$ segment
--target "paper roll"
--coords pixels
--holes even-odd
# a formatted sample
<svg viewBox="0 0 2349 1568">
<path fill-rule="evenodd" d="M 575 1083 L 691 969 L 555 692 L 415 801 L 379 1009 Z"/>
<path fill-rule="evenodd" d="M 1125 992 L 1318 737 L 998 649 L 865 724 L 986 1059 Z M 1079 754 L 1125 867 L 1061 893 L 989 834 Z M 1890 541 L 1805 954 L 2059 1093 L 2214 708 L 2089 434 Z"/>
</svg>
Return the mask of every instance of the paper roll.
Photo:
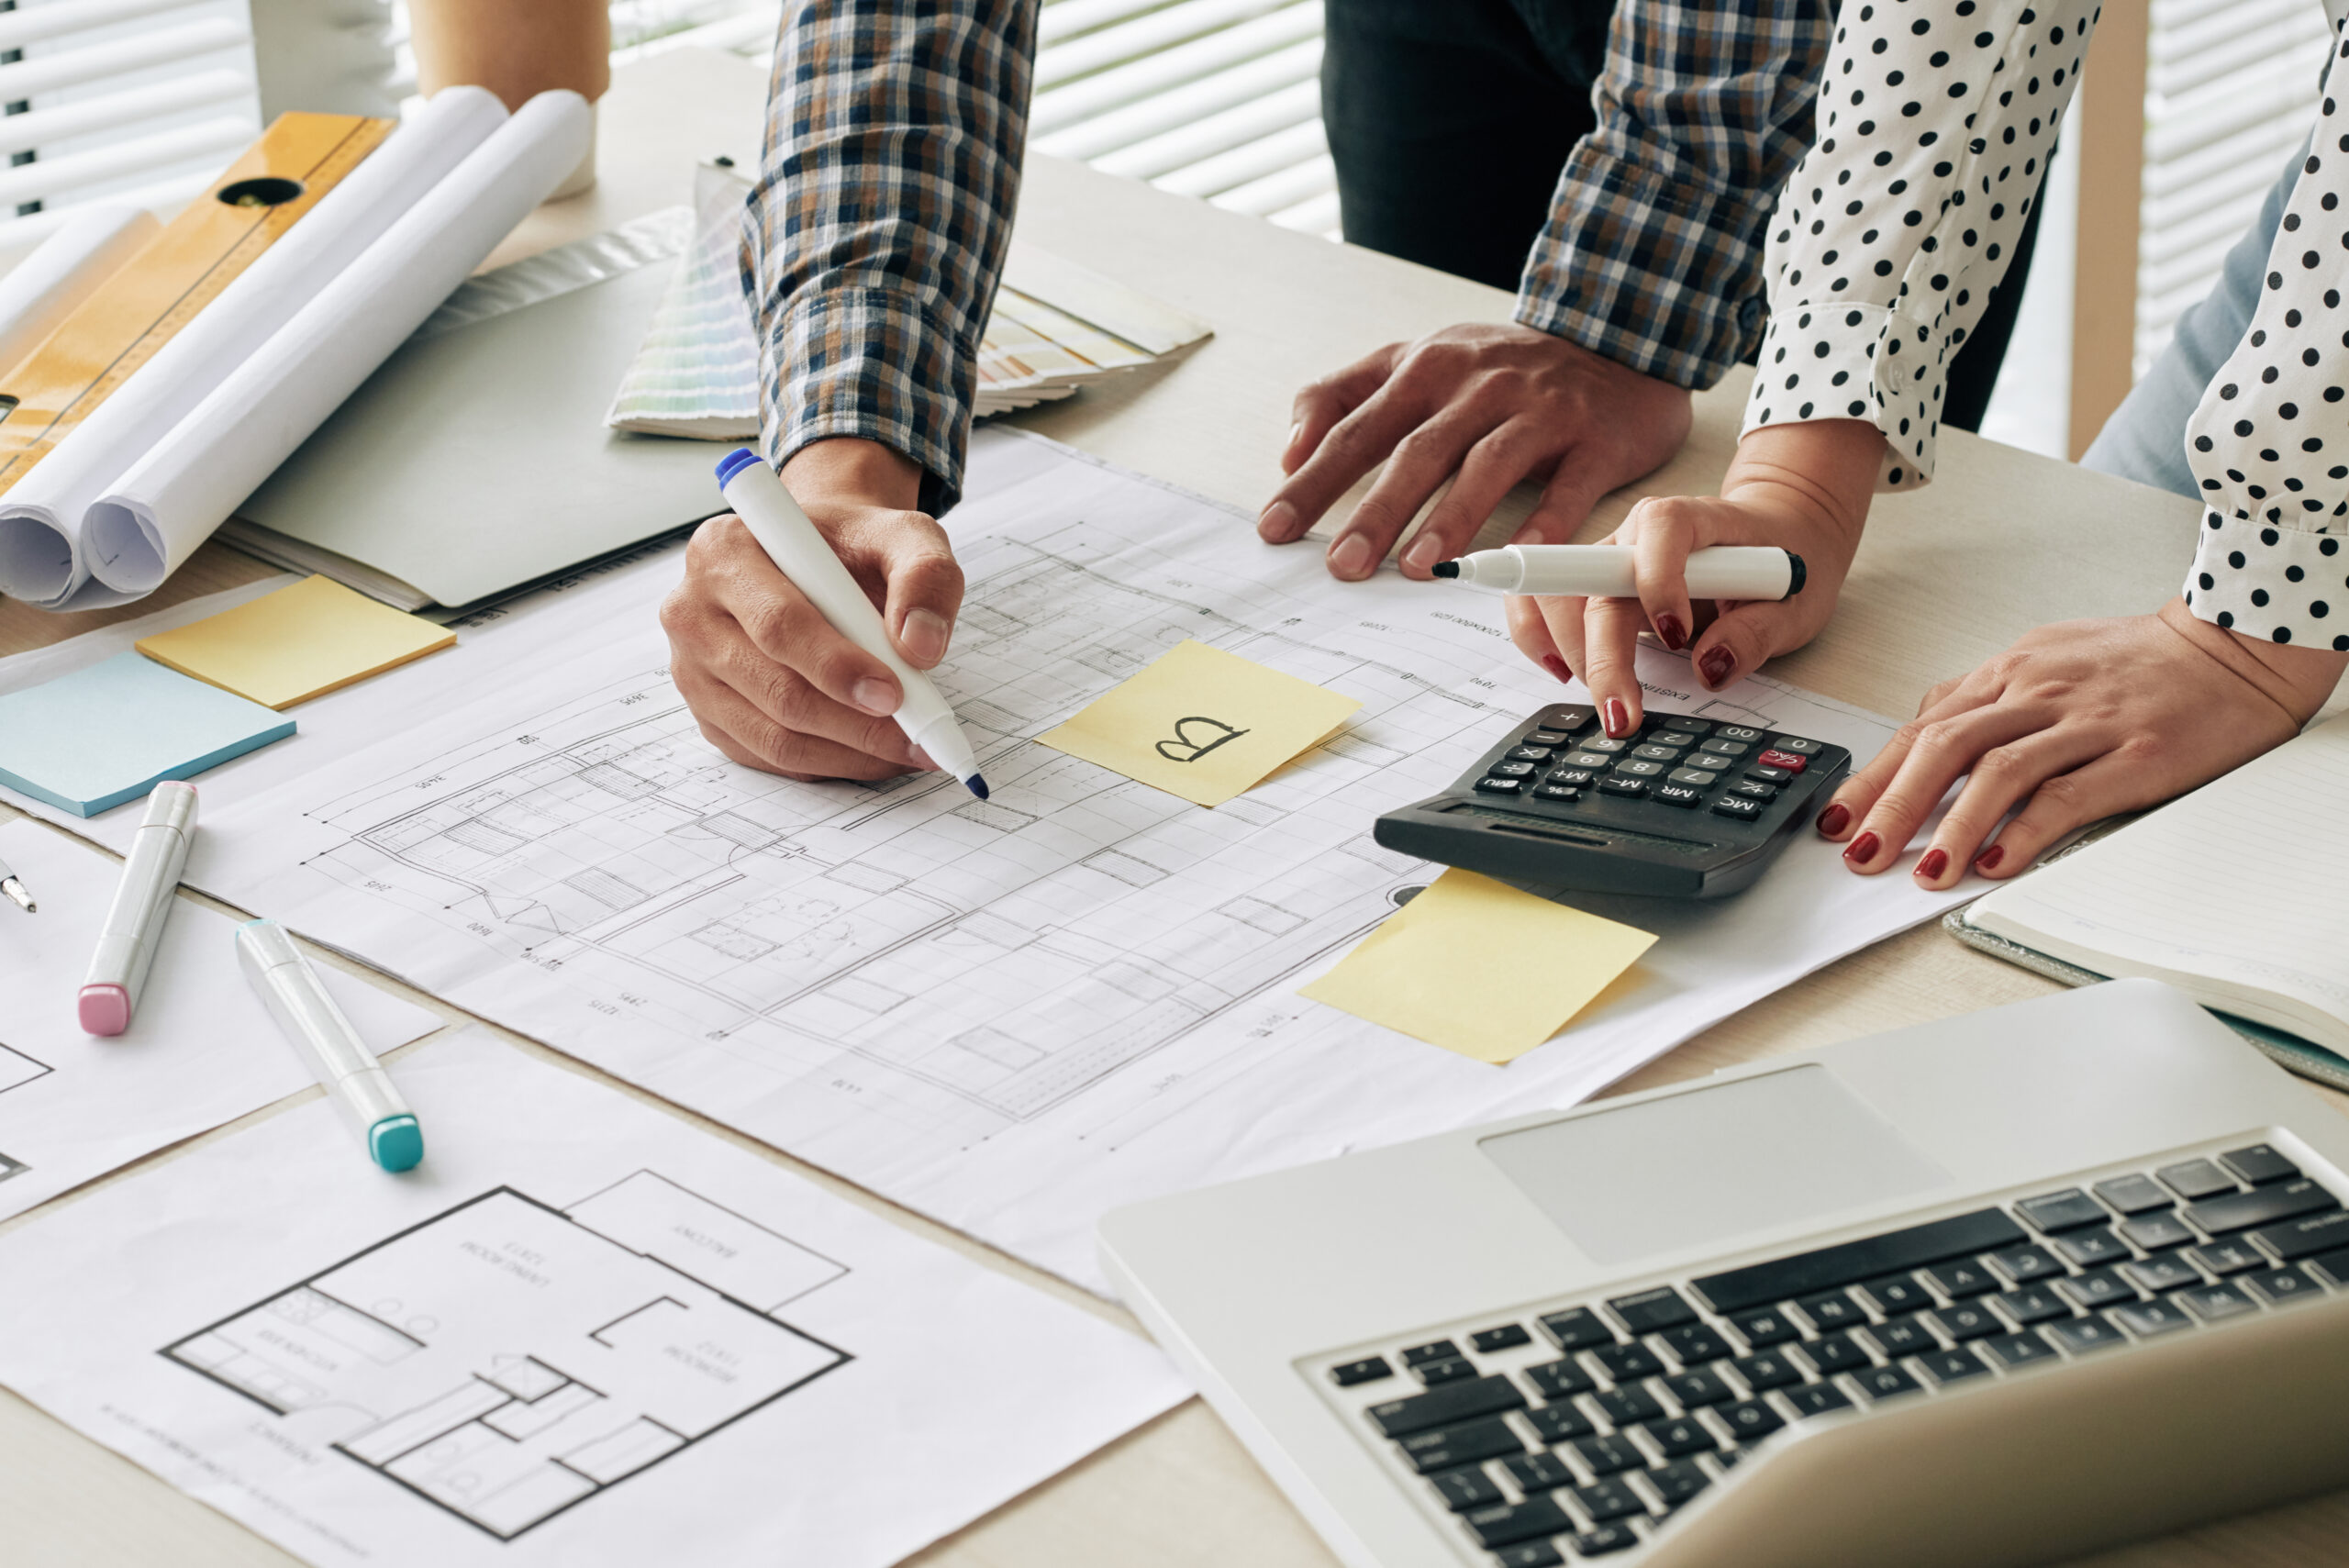
<svg viewBox="0 0 2349 1568">
<path fill-rule="evenodd" d="M 88 510 L 83 529 L 85 550 L 98 580 L 120 591 L 143 594 L 160 584 L 410 335 L 522 219 L 571 173 L 588 146 L 590 121 L 585 101 L 574 92 L 540 93 L 513 115 L 162 438 Z"/>
<path fill-rule="evenodd" d="M 154 215 L 139 207 L 92 206 L 80 208 L 0 280 L 0 370 L 16 365 L 35 349 L 76 306 L 161 230 Z"/>
<path fill-rule="evenodd" d="M 0 589 L 46 607 L 95 607 L 111 600 L 104 588 L 130 596 L 146 590 L 113 577 L 92 555 L 84 521 L 91 504 L 112 485 L 492 134 L 507 117 L 500 101 L 482 88 L 460 88 L 440 95 L 375 150 L 0 498 Z M 83 590 L 95 573 L 105 587 Z"/>
</svg>

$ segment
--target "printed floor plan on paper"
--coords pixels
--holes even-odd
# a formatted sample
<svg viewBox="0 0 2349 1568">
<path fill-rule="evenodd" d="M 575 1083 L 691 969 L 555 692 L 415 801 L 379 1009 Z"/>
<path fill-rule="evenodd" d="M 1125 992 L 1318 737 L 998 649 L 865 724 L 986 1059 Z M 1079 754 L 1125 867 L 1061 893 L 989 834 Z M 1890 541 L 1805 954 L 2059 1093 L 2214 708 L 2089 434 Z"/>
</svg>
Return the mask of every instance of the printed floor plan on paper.
<svg viewBox="0 0 2349 1568">
<path fill-rule="evenodd" d="M 684 1449 L 849 1361 L 849 1353 L 798 1331 L 774 1314 L 848 1272 L 841 1265 L 649 1172 L 640 1172 L 563 1210 L 505 1187 L 486 1193 L 165 1348 L 163 1355 L 252 1399 L 298 1431 L 501 1539 L 510 1539 Z"/>
</svg>

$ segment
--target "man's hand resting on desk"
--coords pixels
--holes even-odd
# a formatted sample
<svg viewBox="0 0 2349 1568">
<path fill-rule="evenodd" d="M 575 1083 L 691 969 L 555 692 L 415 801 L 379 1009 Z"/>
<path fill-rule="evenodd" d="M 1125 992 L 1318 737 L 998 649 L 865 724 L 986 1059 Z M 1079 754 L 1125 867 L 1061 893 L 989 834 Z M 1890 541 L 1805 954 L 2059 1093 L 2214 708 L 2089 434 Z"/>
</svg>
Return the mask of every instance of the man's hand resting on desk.
<svg viewBox="0 0 2349 1568">
<path fill-rule="evenodd" d="M 703 523 L 689 543 L 685 578 L 662 604 L 661 617 L 672 647 L 672 675 L 709 741 L 734 762 L 796 779 L 876 779 L 934 764 L 914 749 L 892 718 L 903 694 L 889 669 L 836 632 L 778 570 L 738 518 L 729 514 Z M 940 525 L 917 509 L 921 473 L 913 462 L 884 445 L 861 439 L 837 439 L 814 443 L 795 455 L 781 472 L 784 483 L 879 607 L 900 655 L 914 668 L 928 670 L 943 658 L 963 589 L 963 578 Z"/>
<path fill-rule="evenodd" d="M 1288 478 L 1260 514 L 1259 537 L 1276 544 L 1299 539 L 1363 475 L 1385 462 L 1385 470 L 1340 530 L 1327 552 L 1330 573 L 1349 582 L 1368 578 L 1430 496 L 1452 482 L 1400 563 L 1407 577 L 1426 580 L 1434 562 L 1460 554 L 1513 485 L 1531 478 L 1544 484 L 1542 499 L 1514 539 L 1524 543 L 1567 543 L 1599 496 L 1659 467 L 1679 449 L 1692 424 L 1689 393 L 1536 329 L 1514 325 L 1466 325 L 1445 328 L 1412 343 L 1392 343 L 1300 391 L 1295 402 L 1296 423 L 1281 460 Z"/>
<path fill-rule="evenodd" d="M 1961 775 L 1967 782 L 1909 873 L 1922 886 L 1946 889 L 1972 869 L 1999 880 L 2023 872 L 2050 843 L 2073 828 L 2190 790 L 2289 740 L 2326 700 L 2349 661 L 2349 654 L 2276 644 L 2205 623 L 2176 598 L 2154 615 L 2060 623 L 2039 628 L 1970 673 L 1931 689 L 1915 719 L 1841 787 L 1817 820 L 1822 836 L 1846 843 L 1844 860 L 1856 872 L 1870 875 L 1898 866 L 1913 832 Z"/>
</svg>

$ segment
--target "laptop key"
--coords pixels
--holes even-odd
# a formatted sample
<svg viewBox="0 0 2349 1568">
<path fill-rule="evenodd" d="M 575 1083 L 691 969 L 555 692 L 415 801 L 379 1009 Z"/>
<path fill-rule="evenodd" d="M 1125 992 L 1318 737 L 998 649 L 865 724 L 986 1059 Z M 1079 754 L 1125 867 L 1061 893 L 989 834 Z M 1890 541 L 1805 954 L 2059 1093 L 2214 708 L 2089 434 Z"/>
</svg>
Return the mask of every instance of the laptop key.
<svg viewBox="0 0 2349 1568">
<path fill-rule="evenodd" d="M 1980 1348 L 1987 1351 L 2007 1368 L 2010 1369 L 2054 1359 L 2056 1352 L 2039 1334 L 2031 1330 L 1998 1336 L 1980 1342 Z"/>
<path fill-rule="evenodd" d="M 1737 1443 L 1749 1443 L 1781 1429 L 1785 1424 L 1783 1418 L 1765 1402 L 1757 1399 L 1719 1408 L 1714 1413 L 1729 1427 Z"/>
<path fill-rule="evenodd" d="M 1872 1365 L 1872 1358 L 1846 1332 L 1824 1336 L 1819 1340 L 1802 1344 L 1794 1348 L 1822 1374 L 1831 1375 Z"/>
<path fill-rule="evenodd" d="M 1408 1436 L 1397 1443 L 1404 1456 L 1417 1473 L 1426 1474 L 1476 1463 L 1491 1458 L 1524 1453 L 1525 1444 L 1505 1421 L 1496 1417 Z"/>
<path fill-rule="evenodd" d="M 1960 1302 L 1950 1307 L 1926 1314 L 1924 1318 L 1953 1341 L 1963 1342 L 2003 1332 L 2006 1327 L 1986 1307 L 1977 1304 Z"/>
<path fill-rule="evenodd" d="M 2216 1322 L 2260 1310 L 2258 1305 L 2233 1283 L 2221 1282 L 2217 1284 L 2198 1286 L 2178 1292 L 2173 1299 L 2183 1304 L 2204 1322 Z"/>
<path fill-rule="evenodd" d="M 1691 1500 L 1709 1485 L 1711 1478 L 1693 1461 L 1680 1460 L 1655 1467 L 1644 1473 L 1644 1478 L 1662 1502 L 1666 1510 L 1675 1509 Z"/>
<path fill-rule="evenodd" d="M 1961 1346 L 1954 1350 L 1933 1351 L 1917 1358 L 1917 1365 L 1939 1385 L 1944 1386 L 1969 1377 L 1986 1374 L 1989 1369 L 1971 1349 Z"/>
<path fill-rule="evenodd" d="M 1593 1436 L 1575 1440 L 1568 1446 L 1594 1475 L 1609 1476 L 1626 1470 L 1642 1467 L 1647 1462 L 1628 1439 L 1619 1436 Z"/>
<path fill-rule="evenodd" d="M 1596 1522 L 1602 1523 L 1627 1517 L 1644 1515 L 1648 1510 L 1637 1494 L 1620 1479 L 1610 1477 L 1574 1490 L 1570 1495 L 1585 1514 Z"/>
<path fill-rule="evenodd" d="M 2133 1283 L 2149 1291 L 2160 1292 L 2200 1284 L 2202 1276 L 2185 1259 L 2174 1253 L 2123 1264 L 2122 1271 Z"/>
<path fill-rule="evenodd" d="M 1839 1389 L 1827 1382 L 1784 1390 L 1781 1396 L 1790 1403 L 1798 1417 L 1813 1417 L 1850 1407 L 1852 1401 Z"/>
<path fill-rule="evenodd" d="M 1407 1368 L 1416 1368 L 1425 1363 L 1459 1359 L 1462 1353 L 1453 1340 L 1445 1339 L 1402 1350 L 1400 1357 Z"/>
<path fill-rule="evenodd" d="M 1945 1296 L 1955 1301 L 1995 1291 L 1999 1285 L 1999 1280 L 1984 1264 L 1970 1261 L 1960 1261 L 1932 1266 L 1922 1271 L 1923 1277 Z"/>
<path fill-rule="evenodd" d="M 1553 1401 L 1567 1398 L 1576 1394 L 1594 1391 L 1597 1386 L 1596 1379 L 1574 1360 L 1561 1360 L 1527 1368 L 1524 1374 L 1541 1395 Z"/>
<path fill-rule="evenodd" d="M 2096 1307 L 2136 1299 L 2138 1292 L 2116 1269 L 2107 1268 L 2055 1282 L 2055 1289 L 2082 1307 Z"/>
<path fill-rule="evenodd" d="M 2196 1159 L 2160 1168 L 2155 1173 L 2163 1183 L 2189 1201 L 2195 1201 L 2237 1189 L 2235 1181 L 2214 1162 L 2206 1159 Z"/>
<path fill-rule="evenodd" d="M 1678 1459 L 1717 1448 L 1719 1444 L 1701 1424 L 1692 1418 L 1685 1417 L 1673 1419 L 1650 1421 L 1639 1429 L 1666 1459 Z"/>
<path fill-rule="evenodd" d="M 2121 1331 L 2100 1317 L 2091 1316 L 2054 1323 L 2045 1331 L 2060 1348 L 2076 1354 L 2113 1347 L 2125 1342 Z"/>
<path fill-rule="evenodd" d="M 2046 1286 L 2030 1285 L 1990 1298 L 1996 1305 L 2019 1325 L 2026 1327 L 2052 1319 L 2072 1316 L 2072 1307 Z"/>
<path fill-rule="evenodd" d="M 1464 1521 L 1482 1547 L 1496 1548 L 1539 1537 L 1555 1536 L 1575 1528 L 1564 1511 L 1553 1499 L 1544 1496 L 1516 1504 L 1480 1508 L 1464 1515 Z"/>
<path fill-rule="evenodd" d="M 2036 1244 L 2009 1249 L 1993 1255 L 1990 1262 L 2016 1285 L 2027 1284 L 2042 1279 L 2063 1275 L 2067 1272 L 2062 1262 L 2044 1248 Z"/>
<path fill-rule="evenodd" d="M 2183 1216 L 2201 1230 L 2215 1237 L 2340 1207 L 2329 1191 L 2313 1181 L 2299 1179 L 2207 1199 L 2187 1207 Z"/>
<path fill-rule="evenodd" d="M 1915 1317 L 1897 1318 L 1871 1327 L 1865 1331 L 1886 1355 L 1892 1358 L 1926 1352 L 1939 1348 L 1938 1340 Z"/>
<path fill-rule="evenodd" d="M 2141 1173 L 2130 1173 L 2094 1184 L 2093 1190 L 2107 1205 L 2122 1215 L 2132 1217 L 2172 1207 L 2174 1200 L 2170 1194 L 2150 1177 Z"/>
<path fill-rule="evenodd" d="M 1756 1394 L 1804 1381 L 1804 1374 L 1783 1353 L 1765 1351 L 1731 1362 L 1731 1367 L 1746 1385 Z"/>
<path fill-rule="evenodd" d="M 2293 1266 L 2243 1275 L 2241 1282 L 2252 1292 L 2270 1304 L 2280 1305 L 2304 1299 L 2312 1299 L 2321 1295 L 2321 1288 L 2305 1273 Z"/>
<path fill-rule="evenodd" d="M 1532 1540 L 1501 1548 L 1493 1554 L 1498 1568 L 1559 1568 L 1564 1560 L 1549 1541 Z"/>
<path fill-rule="evenodd" d="M 2259 1243 L 2283 1262 L 2290 1262 L 2349 1245 L 2349 1211 L 2337 1210 L 2258 1229 L 2248 1239 Z"/>
<path fill-rule="evenodd" d="M 1338 1387 L 1348 1387 L 1393 1376 L 1393 1370 L 1384 1357 L 1373 1357 L 1338 1365 L 1330 1369 L 1330 1377 Z"/>
<path fill-rule="evenodd" d="M 2108 1226 L 2096 1229 L 2077 1230 L 2056 1238 L 2052 1245 L 2076 1266 L 2093 1268 L 2126 1260 L 2132 1255 L 2129 1248 L 2117 1238 Z M 2189 1232 L 2184 1239 L 2194 1240 Z"/>
<path fill-rule="evenodd" d="M 1431 1387 L 1474 1378 L 1479 1375 L 1476 1367 L 1464 1357 L 1426 1362 L 1412 1369 L 1423 1385 Z"/>
<path fill-rule="evenodd" d="M 1921 1391 L 1921 1387 L 1910 1374 L 1898 1366 L 1881 1366 L 1869 1368 L 1856 1374 L 1854 1380 L 1863 1392 L 1875 1403 Z"/>
<path fill-rule="evenodd" d="M 2147 1338 L 2176 1329 L 2192 1327 L 2195 1322 L 2180 1307 L 2167 1301 L 2156 1300 L 2122 1306 L 2115 1308 L 2107 1316 L 2140 1338 Z"/>
<path fill-rule="evenodd" d="M 1660 1373 L 1665 1370 L 1661 1361 L 1642 1344 L 1604 1346 L 1589 1353 L 1614 1383 L 1620 1384 Z"/>
<path fill-rule="evenodd" d="M 1812 1324 L 1823 1332 L 1862 1325 L 1867 1321 L 1866 1315 L 1847 1291 L 1836 1291 L 1806 1297 L 1796 1304 Z"/>
<path fill-rule="evenodd" d="M 1554 1445 L 1595 1433 L 1596 1427 L 1589 1418 L 1571 1405 L 1553 1404 L 1526 1412 L 1527 1419 L 1542 1440 Z"/>
<path fill-rule="evenodd" d="M 1730 1356 L 1732 1349 L 1718 1331 L 1707 1325 L 1699 1323 L 1672 1329 L 1654 1337 L 1683 1367 L 1692 1368 Z"/>
<path fill-rule="evenodd" d="M 1502 1465 L 1523 1494 L 1529 1496 L 1573 1485 L 1575 1478 L 1569 1467 L 1555 1454 L 1543 1452 L 1520 1455 L 1503 1460 Z"/>
<path fill-rule="evenodd" d="M 1608 1306 L 1632 1333 L 1647 1333 L 1698 1321 L 1696 1310 L 1669 1285 L 1609 1300 Z"/>
<path fill-rule="evenodd" d="M 1920 1311 L 1933 1305 L 1932 1295 L 1913 1274 L 1904 1274 L 1870 1282 L 1860 1287 L 1862 1293 L 1884 1316 L 1890 1317 Z"/>
<path fill-rule="evenodd" d="M 2026 1231 L 2000 1209 L 1988 1208 L 1698 1278 L 1689 1283 L 1717 1310 L 1727 1315 L 1932 1263 L 1943 1262 L 2026 1240 Z"/>
<path fill-rule="evenodd" d="M 1690 1411 L 1728 1401 L 1733 1396 L 1729 1385 L 1716 1372 L 1698 1371 L 1670 1376 L 1663 1380 L 1664 1388 L 1684 1410 Z"/>
<path fill-rule="evenodd" d="M 2184 1246 L 2199 1240 L 2186 1224 L 2172 1214 L 2158 1214 L 2123 1221 L 2118 1228 L 2120 1234 L 2127 1240 L 2141 1250 L 2151 1252 Z"/>
<path fill-rule="evenodd" d="M 1497 1485 L 1479 1468 L 1471 1468 L 1431 1475 L 1429 1479 L 1446 1507 L 1456 1513 L 1485 1507 L 1502 1500 L 1504 1496 Z"/>
<path fill-rule="evenodd" d="M 1622 1524 L 1601 1524 L 1593 1530 L 1573 1537 L 1570 1543 L 1576 1555 L 1582 1557 L 1598 1557 L 1631 1549 L 1639 1545 L 1640 1538 L 1632 1529 Z"/>
<path fill-rule="evenodd" d="M 1588 1307 L 1574 1307 L 1545 1316 L 1539 1319 L 1540 1326 L 1563 1352 L 1617 1343 L 1619 1338 L 1611 1328 Z"/>
<path fill-rule="evenodd" d="M 1531 1337 L 1521 1325 L 1509 1324 L 1475 1333 L 1471 1337 L 1471 1347 L 1479 1353 L 1492 1353 L 1531 1343 Z"/>
<path fill-rule="evenodd" d="M 1799 1338 L 1799 1331 L 1785 1313 L 1773 1307 L 1732 1315 L 1728 1318 L 1731 1326 L 1749 1347 L 1757 1351 Z"/>
<path fill-rule="evenodd" d="M 2268 1259 L 2246 1240 L 2215 1241 L 2190 1249 L 2187 1255 L 2209 1272 L 2222 1276 L 2267 1266 Z"/>
<path fill-rule="evenodd" d="M 2032 1228 L 2046 1235 L 2107 1222 L 2111 1218 L 2108 1211 L 2084 1190 L 2075 1188 L 2016 1201 L 2014 1207 Z"/>
<path fill-rule="evenodd" d="M 1453 1425 L 1474 1418 L 1522 1408 L 1527 1401 L 1518 1388 L 1505 1376 L 1490 1375 L 1474 1380 L 1451 1384 L 1414 1396 L 1369 1407 L 1366 1415 L 1386 1437 L 1396 1438 L 1435 1428 Z"/>
<path fill-rule="evenodd" d="M 2336 1286 L 2349 1285 L 2349 1248 L 2321 1254 L 2309 1261 L 2309 1265 Z"/>
<path fill-rule="evenodd" d="M 2269 1144 L 2262 1143 L 2223 1153 L 2219 1157 L 2221 1164 L 2242 1181 L 2257 1185 L 2299 1177 L 2301 1172 L 2294 1162 Z"/>
</svg>

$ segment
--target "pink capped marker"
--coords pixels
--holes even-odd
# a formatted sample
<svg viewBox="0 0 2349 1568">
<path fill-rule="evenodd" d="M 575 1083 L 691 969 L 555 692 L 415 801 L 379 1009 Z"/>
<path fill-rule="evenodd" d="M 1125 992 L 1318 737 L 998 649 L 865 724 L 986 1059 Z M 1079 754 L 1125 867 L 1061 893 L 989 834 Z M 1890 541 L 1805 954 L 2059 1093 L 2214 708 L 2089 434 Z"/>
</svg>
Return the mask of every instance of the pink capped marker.
<svg viewBox="0 0 2349 1568">
<path fill-rule="evenodd" d="M 78 1018 L 85 1033 L 115 1037 L 128 1030 L 173 904 L 192 839 L 196 816 L 196 790 L 184 782 L 164 781 L 150 794 L 145 818 L 136 835 L 78 999 Z"/>
</svg>

